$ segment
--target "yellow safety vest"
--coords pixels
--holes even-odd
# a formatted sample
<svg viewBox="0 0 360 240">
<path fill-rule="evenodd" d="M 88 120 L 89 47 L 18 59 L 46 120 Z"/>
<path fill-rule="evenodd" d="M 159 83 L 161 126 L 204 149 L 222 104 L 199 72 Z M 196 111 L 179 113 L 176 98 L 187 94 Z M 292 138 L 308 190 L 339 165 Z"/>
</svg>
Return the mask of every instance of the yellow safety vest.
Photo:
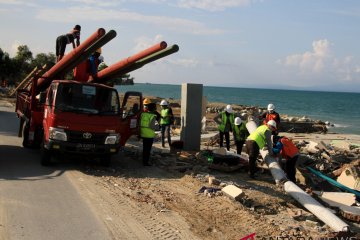
<svg viewBox="0 0 360 240">
<path fill-rule="evenodd" d="M 151 127 L 150 129 L 150 124 L 156 116 L 155 114 L 147 112 L 143 112 L 141 115 L 140 122 L 140 136 L 146 138 L 153 138 L 156 136 L 155 132 Z"/>
<path fill-rule="evenodd" d="M 160 121 L 160 125 L 166 125 L 170 124 L 170 121 L 169 108 L 165 108 L 167 109 L 162 109 L 161 112 L 161 117 L 162 117 Z"/>
<path fill-rule="evenodd" d="M 222 112 L 222 121 L 218 128 L 221 132 L 224 132 L 226 126 L 227 120 L 227 116 L 225 112 Z M 231 128 L 234 124 L 234 114 L 232 113 L 230 113 L 230 120 L 229 118 L 230 122 Z"/>
<path fill-rule="evenodd" d="M 266 139 L 265 132 L 269 130 L 270 129 L 266 126 L 268 125 L 261 125 L 261 126 L 257 128 L 254 132 L 249 135 L 248 139 L 255 141 L 258 145 L 261 150 L 266 144 Z"/>
<path fill-rule="evenodd" d="M 238 127 L 237 125 L 233 125 L 234 136 L 235 136 L 236 141 L 242 141 L 246 140 L 246 138 L 248 134 L 246 126 L 246 122 L 242 122 L 240 126 Z"/>
</svg>

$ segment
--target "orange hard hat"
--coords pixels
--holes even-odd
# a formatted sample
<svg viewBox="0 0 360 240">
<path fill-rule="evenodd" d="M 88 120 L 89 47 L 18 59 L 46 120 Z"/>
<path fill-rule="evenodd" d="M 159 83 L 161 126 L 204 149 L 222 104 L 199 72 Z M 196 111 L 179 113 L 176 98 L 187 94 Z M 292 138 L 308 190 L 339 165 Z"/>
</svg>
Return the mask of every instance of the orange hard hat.
<svg viewBox="0 0 360 240">
<path fill-rule="evenodd" d="M 146 105 L 151 104 L 151 101 L 147 98 L 146 98 L 143 100 L 143 104 Z"/>
</svg>

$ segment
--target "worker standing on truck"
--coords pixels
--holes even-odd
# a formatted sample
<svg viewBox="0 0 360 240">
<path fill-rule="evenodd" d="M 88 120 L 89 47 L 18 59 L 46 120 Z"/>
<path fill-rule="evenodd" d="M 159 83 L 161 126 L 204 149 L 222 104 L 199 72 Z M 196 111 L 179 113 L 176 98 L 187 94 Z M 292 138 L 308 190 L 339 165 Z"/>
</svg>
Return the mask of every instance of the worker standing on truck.
<svg viewBox="0 0 360 240">
<path fill-rule="evenodd" d="M 87 82 L 90 78 L 95 79 L 97 75 L 98 69 L 99 64 L 101 63 L 101 59 L 100 59 L 102 51 L 102 50 L 103 49 L 99 48 L 85 61 L 76 66 L 74 70 L 74 78 L 76 81 L 83 82 Z"/>
<path fill-rule="evenodd" d="M 223 147 L 223 139 L 225 134 L 226 146 L 227 150 L 229 151 L 230 147 L 230 136 L 229 132 L 232 132 L 232 130 L 234 123 L 234 114 L 231 105 L 227 105 L 225 109 L 226 110 L 222 112 L 214 118 L 214 121 L 219 125 L 218 130 L 219 128 L 220 142 L 220 147 Z M 220 120 L 221 118 L 221 122 Z"/>
<path fill-rule="evenodd" d="M 59 62 L 63 57 L 65 53 L 66 45 L 72 43 L 73 48 L 74 48 L 80 45 L 80 36 L 81 26 L 79 25 L 75 25 L 71 32 L 68 33 L 57 37 L 56 42 L 56 62 Z M 76 41 L 76 46 L 75 43 L 75 39 Z"/>
<path fill-rule="evenodd" d="M 240 117 L 236 117 L 234 121 L 234 125 L 233 130 L 234 139 L 237 149 L 237 154 L 241 154 L 243 145 L 244 145 L 246 139 L 249 135 L 249 133 L 246 127 L 246 122 L 243 122 Z"/>
<path fill-rule="evenodd" d="M 284 170 L 287 175 L 287 176 L 292 182 L 296 183 L 296 176 L 295 178 L 296 172 L 296 163 L 299 156 L 299 151 L 298 149 L 292 141 L 288 138 L 284 136 L 274 136 L 274 140 L 273 142 L 274 146 L 273 150 L 274 154 L 278 154 L 280 153 L 279 161 L 280 165 Z M 287 161 L 283 165 L 282 159 L 283 158 Z"/>
<path fill-rule="evenodd" d="M 160 113 L 161 117 L 160 122 L 161 129 L 161 133 L 162 147 L 165 147 L 165 134 L 167 135 L 168 143 L 170 148 L 171 142 L 171 133 L 170 135 L 171 129 L 171 124 L 173 124 L 173 120 L 174 118 L 172 110 L 168 103 L 164 98 L 160 103 L 161 108 L 162 108 Z"/>
<path fill-rule="evenodd" d="M 88 61 L 89 61 L 90 74 L 94 77 L 95 77 L 98 71 L 98 67 L 99 65 L 103 60 L 103 57 L 101 56 L 102 53 L 102 49 L 100 48 L 99 48 L 90 56 Z"/>
<path fill-rule="evenodd" d="M 151 166 L 150 161 L 150 156 L 153 143 L 155 136 L 156 136 L 155 131 L 156 121 L 157 115 L 155 114 L 156 110 L 156 105 L 152 104 L 150 100 L 146 98 L 143 100 L 144 110 L 141 114 L 140 121 L 140 137 L 142 138 L 143 142 L 143 154 L 142 158 L 144 167 L 145 166 Z"/>
<path fill-rule="evenodd" d="M 258 157 L 260 149 L 267 147 L 270 155 L 273 155 L 272 147 L 273 145 L 271 140 L 272 132 L 277 130 L 276 129 L 276 123 L 274 120 L 270 120 L 264 125 L 259 126 L 255 131 L 250 134 L 246 140 L 246 146 L 247 152 L 249 156 L 249 175 L 251 178 L 255 178 L 256 166 L 256 161 Z"/>
</svg>

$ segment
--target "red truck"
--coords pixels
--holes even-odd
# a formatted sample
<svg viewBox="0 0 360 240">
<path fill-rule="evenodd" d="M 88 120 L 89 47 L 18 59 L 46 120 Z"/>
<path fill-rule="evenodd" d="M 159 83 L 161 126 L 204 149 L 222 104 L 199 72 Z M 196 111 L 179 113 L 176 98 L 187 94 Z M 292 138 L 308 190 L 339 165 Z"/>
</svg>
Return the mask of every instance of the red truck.
<svg viewBox="0 0 360 240">
<path fill-rule="evenodd" d="M 40 94 L 40 98 L 32 104 L 29 98 L 29 93 L 24 91 L 18 92 L 17 99 L 16 111 L 21 119 L 23 142 L 23 147 L 36 147 L 41 146 L 41 164 L 46 165 L 50 163 L 52 154 L 58 152 L 65 153 L 90 154 L 101 159 L 102 164 L 109 165 L 111 156 L 119 151 L 120 146 L 124 144 L 130 136 L 137 133 L 137 124 L 140 111 L 133 114 L 124 116 L 122 111 L 130 95 L 127 93 L 121 109 L 117 90 L 101 84 L 91 83 L 83 83 L 66 80 L 54 80 L 47 91 Z M 137 93 L 139 104 L 137 105 L 141 106 L 141 93 Z M 137 94 L 134 92 L 132 97 Z"/>
<path fill-rule="evenodd" d="M 131 135 L 138 134 L 138 125 L 142 107 L 142 94 L 138 92 L 126 92 L 121 102 L 116 89 L 101 83 L 106 83 L 109 79 L 136 69 L 148 63 L 177 51 L 178 47 L 166 49 L 166 43 L 161 43 L 123 60 L 98 73 L 98 77 L 86 81 L 60 80 L 54 80 L 59 76 L 63 75 L 89 56 L 94 50 L 105 43 L 102 39 L 106 39 L 105 31 L 98 31 L 92 36 L 66 56 L 42 76 L 34 76 L 31 80 L 31 84 L 27 87 L 17 90 L 16 112 L 20 120 L 19 136 L 23 138 L 23 147 L 41 148 L 41 164 L 46 165 L 50 164 L 52 156 L 57 153 L 70 154 L 83 154 L 100 159 L 103 165 L 109 165 L 111 161 L 111 156 L 119 151 L 120 147 L 124 145 Z"/>
</svg>

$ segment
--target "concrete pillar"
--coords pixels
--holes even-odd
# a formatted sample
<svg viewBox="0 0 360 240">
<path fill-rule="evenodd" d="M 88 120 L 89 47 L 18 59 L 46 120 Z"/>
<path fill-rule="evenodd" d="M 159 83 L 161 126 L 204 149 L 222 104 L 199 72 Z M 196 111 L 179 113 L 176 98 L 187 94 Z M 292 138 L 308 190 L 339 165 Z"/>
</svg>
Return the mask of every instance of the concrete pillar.
<svg viewBox="0 0 360 240">
<path fill-rule="evenodd" d="M 181 133 L 180 138 L 184 145 L 184 150 L 193 151 L 200 151 L 201 131 L 202 107 L 203 91 L 203 84 L 194 84 L 182 83 L 181 102 Z"/>
<path fill-rule="evenodd" d="M 208 97 L 204 96 L 202 98 L 202 116 L 200 117 L 202 117 L 206 116 L 207 102 L 207 98 Z"/>
</svg>

